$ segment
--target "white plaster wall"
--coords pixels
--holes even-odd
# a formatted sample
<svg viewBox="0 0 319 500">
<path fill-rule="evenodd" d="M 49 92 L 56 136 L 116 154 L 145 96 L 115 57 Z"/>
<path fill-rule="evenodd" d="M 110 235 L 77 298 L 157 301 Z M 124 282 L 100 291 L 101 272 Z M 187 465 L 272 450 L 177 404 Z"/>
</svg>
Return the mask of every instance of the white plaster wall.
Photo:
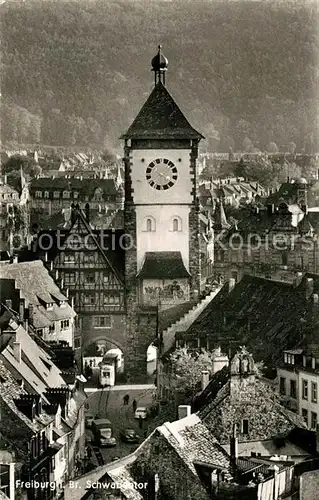
<svg viewBox="0 0 319 500">
<path fill-rule="evenodd" d="M 135 204 L 154 203 L 160 203 L 164 204 L 175 203 L 192 203 L 192 198 L 191 193 L 193 184 L 190 172 L 190 149 L 166 150 L 161 150 L 151 149 L 149 150 L 133 150 L 131 153 L 131 159 L 132 167 L 131 174 L 133 193 L 133 200 Z M 146 170 L 149 164 L 157 158 L 166 158 L 173 162 L 177 169 L 178 173 L 178 178 L 175 184 L 169 189 L 165 191 L 159 191 L 151 187 L 146 180 Z"/>
<path fill-rule="evenodd" d="M 136 206 L 137 251 L 137 267 L 138 271 L 141 269 L 146 252 L 173 251 L 180 251 L 183 259 L 184 264 L 187 270 L 189 269 L 189 216 L 190 208 L 186 205 L 173 205 L 171 206 L 165 205 Z M 145 220 L 150 216 L 155 219 L 155 231 L 147 232 L 145 225 Z M 173 217 L 178 216 L 182 221 L 181 231 L 172 231 Z"/>
</svg>

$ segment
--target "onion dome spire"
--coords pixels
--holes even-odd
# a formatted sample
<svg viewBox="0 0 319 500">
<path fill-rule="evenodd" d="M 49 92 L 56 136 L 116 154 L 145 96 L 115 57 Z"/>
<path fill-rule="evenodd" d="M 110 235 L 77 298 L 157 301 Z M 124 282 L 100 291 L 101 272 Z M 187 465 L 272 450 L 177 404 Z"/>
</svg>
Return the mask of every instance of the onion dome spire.
<svg viewBox="0 0 319 500">
<path fill-rule="evenodd" d="M 165 76 L 167 69 L 168 65 L 168 61 L 167 59 L 161 51 L 162 48 L 160 44 L 158 47 L 158 52 L 151 62 L 152 67 L 152 71 L 154 71 L 155 81 L 155 85 L 160 82 L 162 82 L 165 86 Z"/>
</svg>

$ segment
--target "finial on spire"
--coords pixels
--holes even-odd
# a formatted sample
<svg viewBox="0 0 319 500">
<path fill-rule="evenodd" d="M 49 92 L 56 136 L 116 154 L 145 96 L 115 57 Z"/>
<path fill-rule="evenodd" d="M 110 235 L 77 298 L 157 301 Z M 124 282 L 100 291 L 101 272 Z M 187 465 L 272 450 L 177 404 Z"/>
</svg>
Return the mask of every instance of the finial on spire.
<svg viewBox="0 0 319 500">
<path fill-rule="evenodd" d="M 165 86 L 165 73 L 167 70 L 168 65 L 168 61 L 161 51 L 162 47 L 160 43 L 158 46 L 158 51 L 157 55 L 153 58 L 151 63 L 152 67 L 152 71 L 154 71 L 155 77 L 155 85 L 160 82 L 162 82 Z"/>
</svg>

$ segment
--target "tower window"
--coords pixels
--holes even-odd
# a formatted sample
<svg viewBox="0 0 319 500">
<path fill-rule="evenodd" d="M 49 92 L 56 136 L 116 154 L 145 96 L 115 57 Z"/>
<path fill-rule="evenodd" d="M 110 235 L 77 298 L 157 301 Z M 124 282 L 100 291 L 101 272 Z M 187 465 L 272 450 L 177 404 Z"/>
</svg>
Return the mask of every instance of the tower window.
<svg viewBox="0 0 319 500">
<path fill-rule="evenodd" d="M 145 223 L 145 229 L 143 229 L 147 232 L 152 232 L 156 230 L 155 218 L 154 220 L 154 218 L 149 216 L 149 217 L 146 218 Z"/>
<path fill-rule="evenodd" d="M 178 217 L 174 217 L 172 221 L 172 231 L 175 232 L 180 231 L 182 230 L 182 226 L 181 219 Z"/>
<path fill-rule="evenodd" d="M 242 434 L 247 435 L 248 433 L 248 421 L 247 419 L 243 419 L 242 422 L 241 431 L 242 429 Z"/>
</svg>

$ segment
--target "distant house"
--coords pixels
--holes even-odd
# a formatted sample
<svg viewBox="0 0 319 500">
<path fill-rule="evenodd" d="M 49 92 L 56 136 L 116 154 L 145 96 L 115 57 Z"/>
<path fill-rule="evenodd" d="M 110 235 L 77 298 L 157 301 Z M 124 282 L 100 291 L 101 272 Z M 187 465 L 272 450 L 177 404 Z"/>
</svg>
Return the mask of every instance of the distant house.
<svg viewBox="0 0 319 500">
<path fill-rule="evenodd" d="M 53 363 L 54 353 L 51 357 L 45 349 L 40 347 L 36 341 L 29 335 L 19 317 L 9 306 L 8 301 L 6 305 L 2 304 L 0 320 L 1 329 L 0 342 L 0 369 L 2 366 L 0 394 L 4 394 L 5 402 L 13 413 L 22 412 L 29 420 L 37 425 L 36 430 L 42 433 L 36 436 L 36 440 L 33 444 L 33 437 L 26 434 L 24 439 L 32 441 L 28 449 L 27 442 L 24 453 L 20 458 L 27 470 L 29 479 L 37 480 L 38 473 L 61 489 L 65 480 L 74 477 L 77 461 L 84 458 L 85 448 L 84 407 L 86 396 L 83 390 L 83 383 L 81 378 L 74 376 L 73 380 L 68 380 L 68 364 L 63 365 L 63 357 L 60 352 L 60 369 Z M 11 420 L 7 415 L 6 426 L 1 425 L 1 437 L 12 444 L 16 432 L 23 432 L 23 427 L 8 425 Z M 12 385 L 20 387 L 21 396 L 17 395 L 13 405 L 12 398 L 13 394 Z M 12 450 L 19 455 L 21 448 L 21 443 L 17 434 L 16 448 Z M 46 424 L 45 429 L 39 428 L 37 422 L 42 420 L 42 414 Z M 35 467 L 30 470 L 30 462 L 39 462 L 39 470 Z M 30 500 L 35 498 L 33 489 L 28 492 Z M 6 383 L 10 380 L 12 382 L 8 392 Z M 42 469 L 47 463 L 45 475 Z"/>
<path fill-rule="evenodd" d="M 45 267 L 42 261 L 38 261 L 3 264 L 1 266 L 1 278 L 14 281 L 14 290 L 9 283 L 2 283 L 2 296 L 4 296 L 7 287 L 8 293 L 7 298 L 12 299 L 11 294 L 18 290 L 19 298 L 16 305 L 17 310 L 19 310 L 19 300 L 25 301 L 23 307 L 28 308 L 29 314 L 29 322 L 36 330 L 39 336 L 46 341 L 66 341 L 72 348 L 74 344 L 74 321 L 76 314 L 73 308 L 69 303 L 68 297 L 62 293 Z"/>
</svg>

